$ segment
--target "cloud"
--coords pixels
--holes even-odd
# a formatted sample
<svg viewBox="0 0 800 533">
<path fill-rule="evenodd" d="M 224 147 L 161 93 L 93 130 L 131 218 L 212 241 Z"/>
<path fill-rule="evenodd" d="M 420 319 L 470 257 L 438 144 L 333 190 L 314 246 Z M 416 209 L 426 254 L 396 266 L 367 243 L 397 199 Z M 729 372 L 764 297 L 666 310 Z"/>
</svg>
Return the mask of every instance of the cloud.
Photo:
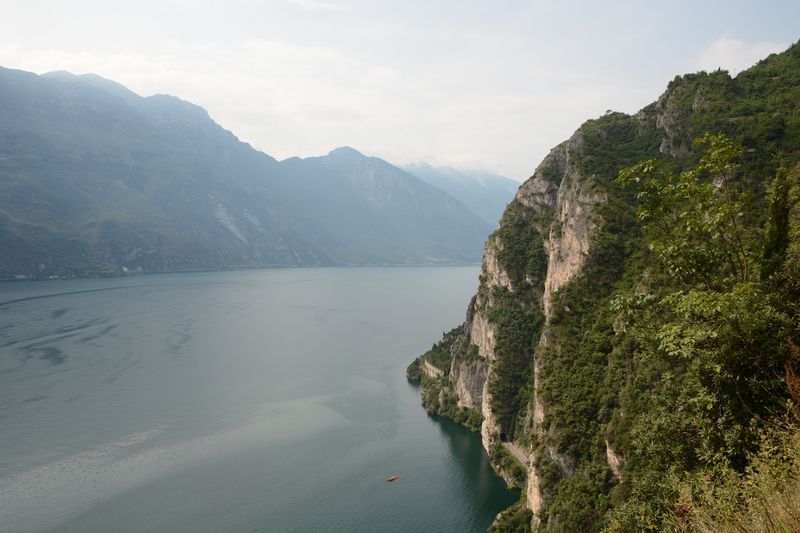
<svg viewBox="0 0 800 533">
<path fill-rule="evenodd" d="M 741 71 L 746 69 L 770 54 L 780 52 L 788 48 L 789 43 L 760 41 L 756 42 L 748 42 L 724 36 L 717 39 L 693 59 L 690 68 L 696 70 L 714 71 L 720 68 L 728 71 L 734 75 Z"/>
</svg>

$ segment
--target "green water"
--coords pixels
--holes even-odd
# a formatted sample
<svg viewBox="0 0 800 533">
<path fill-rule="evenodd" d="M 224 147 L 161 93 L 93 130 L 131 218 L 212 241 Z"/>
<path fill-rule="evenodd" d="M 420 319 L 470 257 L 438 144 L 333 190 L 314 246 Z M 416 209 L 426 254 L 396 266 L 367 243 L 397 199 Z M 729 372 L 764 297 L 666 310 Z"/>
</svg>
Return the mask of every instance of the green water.
<svg viewBox="0 0 800 533">
<path fill-rule="evenodd" d="M 116 531 L 266 531 L 295 532 L 484 531 L 497 513 L 518 498 L 490 470 L 477 435 L 449 422 L 428 418 L 419 405 L 418 391 L 406 382 L 403 370 L 412 357 L 426 349 L 447 329 L 459 323 L 477 283 L 477 267 L 408 268 L 287 269 L 224 273 L 148 276 L 111 280 L 87 280 L 0 284 L 0 531 Z M 392 474 L 402 478 L 392 484 L 385 481 Z"/>
</svg>

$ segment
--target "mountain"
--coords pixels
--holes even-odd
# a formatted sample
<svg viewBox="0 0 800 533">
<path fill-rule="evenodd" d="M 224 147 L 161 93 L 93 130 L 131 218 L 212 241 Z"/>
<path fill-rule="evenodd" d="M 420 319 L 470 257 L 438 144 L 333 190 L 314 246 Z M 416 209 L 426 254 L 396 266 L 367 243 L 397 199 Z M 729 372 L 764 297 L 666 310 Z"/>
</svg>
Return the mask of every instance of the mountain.
<svg viewBox="0 0 800 533">
<path fill-rule="evenodd" d="M 334 150 L 324 157 L 294 158 L 281 162 L 281 172 L 301 193 L 296 199 L 297 205 L 305 204 L 314 206 L 314 218 L 295 219 L 294 225 L 313 245 L 321 247 L 334 262 L 363 264 L 376 263 L 415 263 L 476 262 L 476 243 L 490 234 L 491 227 L 451 196 L 378 158 L 365 156 L 348 146 Z"/>
<path fill-rule="evenodd" d="M 380 159 L 368 158 L 351 149 L 339 149 L 322 158 L 294 159 L 280 162 L 242 142 L 213 121 L 204 109 L 169 95 L 141 97 L 121 85 L 97 76 L 58 72 L 42 75 L 0 68 L 0 278 L 31 278 L 112 275 L 134 271 L 154 272 L 290 265 L 476 263 L 491 227 L 454 198 Z"/>
<path fill-rule="evenodd" d="M 512 200 L 521 183 L 509 178 L 487 172 L 475 170 L 458 170 L 447 167 L 434 167 L 425 163 L 416 163 L 401 167 L 425 182 L 446 192 L 460 201 L 492 226 L 496 226 L 506 206 Z"/>
<path fill-rule="evenodd" d="M 569 139 L 554 147 L 519 190 L 486 245 L 478 289 L 461 324 L 408 367 L 409 378 L 422 380 L 422 402 L 429 412 L 448 416 L 480 432 L 493 467 L 510 483 L 522 488 L 521 502 L 499 516 L 492 531 L 744 531 L 797 530 L 800 479 L 795 468 L 800 461 L 800 215 L 800 45 L 796 44 L 732 78 L 724 71 L 676 76 L 659 99 L 635 114 L 611 113 L 584 123 Z"/>
</svg>

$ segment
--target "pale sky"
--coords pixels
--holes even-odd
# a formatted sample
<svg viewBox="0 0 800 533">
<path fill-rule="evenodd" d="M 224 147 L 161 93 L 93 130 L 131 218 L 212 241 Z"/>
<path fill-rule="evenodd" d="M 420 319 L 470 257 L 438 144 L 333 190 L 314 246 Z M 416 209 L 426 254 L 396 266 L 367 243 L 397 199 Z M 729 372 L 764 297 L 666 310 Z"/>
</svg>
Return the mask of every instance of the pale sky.
<svg viewBox="0 0 800 533">
<path fill-rule="evenodd" d="M 738 71 L 800 39 L 800 1 L 646 1 L 400 0 L 235 0 L 214 2 L 200 0 L 72 1 L 0 0 L 0 66 L 42 73 L 55 70 L 97 74 L 122 83 L 141 95 L 168 93 L 205 107 L 215 120 L 243 140 L 278 159 L 323 154 L 343 144 L 399 164 L 419 161 L 462 168 L 481 168 L 521 180 L 529 176 L 548 150 L 569 136 L 584 120 L 599 116 L 609 109 L 633 113 L 658 97 L 675 74 L 720 68 Z"/>
</svg>

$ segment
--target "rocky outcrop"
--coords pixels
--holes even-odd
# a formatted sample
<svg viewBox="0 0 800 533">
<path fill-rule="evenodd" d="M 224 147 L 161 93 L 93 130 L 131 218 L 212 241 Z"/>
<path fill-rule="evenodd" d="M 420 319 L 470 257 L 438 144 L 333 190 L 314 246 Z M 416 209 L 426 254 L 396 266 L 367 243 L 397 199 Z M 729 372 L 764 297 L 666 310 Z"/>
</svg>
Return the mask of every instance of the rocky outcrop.
<svg viewBox="0 0 800 533">
<path fill-rule="evenodd" d="M 484 390 L 487 380 L 490 363 L 483 359 L 479 359 L 474 361 L 466 362 L 460 361 L 451 368 L 451 375 L 453 379 L 454 395 L 459 406 L 467 407 L 478 410 L 482 410 Z"/>
<path fill-rule="evenodd" d="M 469 334 L 473 344 L 477 347 L 479 356 L 491 362 L 494 357 L 495 335 L 495 329 L 489 321 L 485 311 L 480 310 L 475 313 L 469 326 Z"/>
<path fill-rule="evenodd" d="M 593 176 L 583 176 L 570 159 L 572 154 L 580 150 L 583 144 L 583 136 L 579 129 L 563 147 L 564 171 L 555 198 L 556 211 L 548 231 L 545 245 L 548 255 L 548 268 L 544 287 L 543 304 L 545 317 L 549 318 L 551 310 L 551 300 L 556 291 L 574 277 L 579 271 L 589 251 L 590 235 L 595 226 L 593 218 L 593 207 L 605 200 L 605 195 L 595 190 Z"/>
<path fill-rule="evenodd" d="M 488 451 L 491 444 L 491 435 L 499 433 L 497 421 L 491 410 L 491 396 L 488 389 L 495 353 L 495 341 L 496 329 L 489 319 L 487 312 L 491 297 L 493 287 L 504 287 L 508 289 L 512 289 L 511 280 L 503 269 L 497 258 L 497 250 L 501 244 L 496 237 L 491 237 L 485 247 L 481 268 L 482 285 L 487 289 L 478 293 L 475 304 L 475 310 L 471 317 L 471 322 L 468 326 L 470 342 L 477 347 L 478 354 L 483 360 L 480 364 L 480 374 L 483 378 L 481 385 L 480 404 L 468 406 L 478 408 L 484 418 L 481 427 L 481 436 L 483 447 Z M 456 388 L 460 387 L 457 381 Z"/>
</svg>

